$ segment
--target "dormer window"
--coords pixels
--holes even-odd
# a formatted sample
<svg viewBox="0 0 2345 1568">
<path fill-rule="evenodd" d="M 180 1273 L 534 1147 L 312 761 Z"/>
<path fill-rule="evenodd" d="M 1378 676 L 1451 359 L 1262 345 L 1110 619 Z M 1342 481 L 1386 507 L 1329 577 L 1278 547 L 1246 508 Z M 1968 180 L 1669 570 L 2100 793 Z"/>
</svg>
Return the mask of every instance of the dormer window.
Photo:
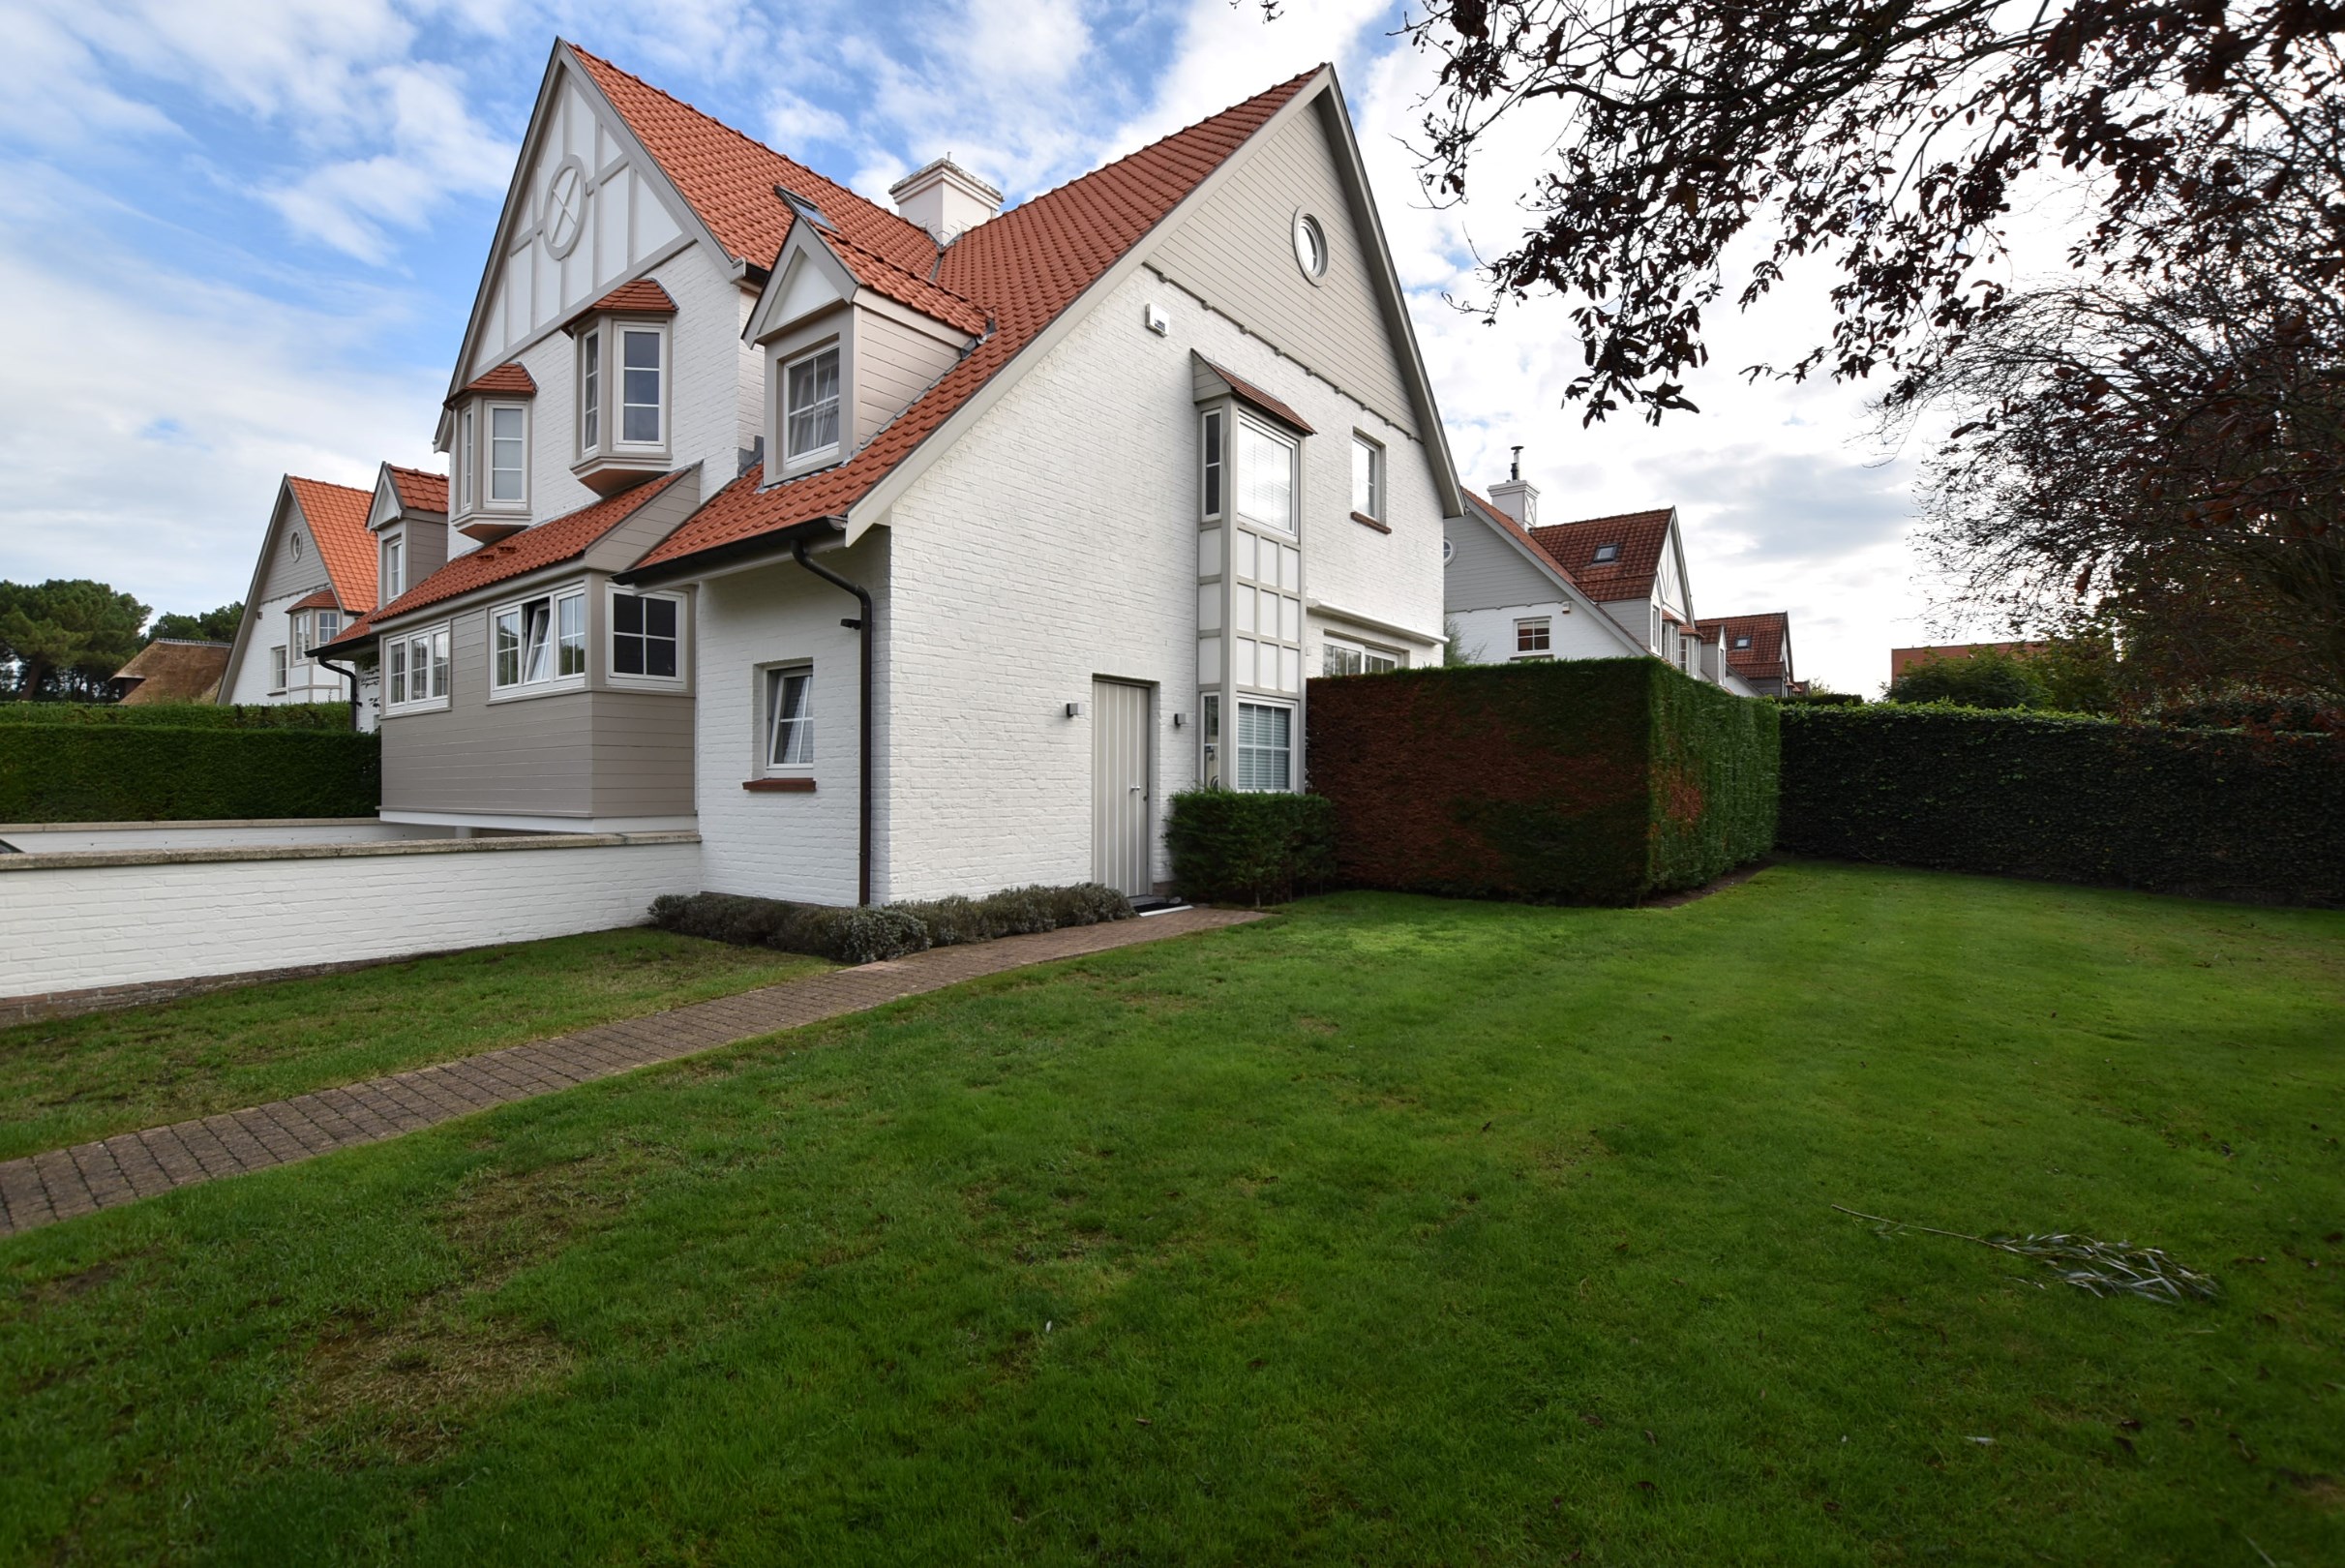
<svg viewBox="0 0 2345 1568">
<path fill-rule="evenodd" d="M 817 206 L 809 199 L 778 184 L 774 188 L 775 194 L 800 217 L 819 227 L 829 229 L 831 226 Z"/>
<path fill-rule="evenodd" d="M 1591 560 L 1596 564 L 1611 563 L 1618 560 L 1621 547 L 1618 543 L 1607 543 L 1598 545 Z"/>
<path fill-rule="evenodd" d="M 406 552 L 404 535 L 386 535 L 378 541 L 378 585 L 377 607 L 389 603 L 405 591 Z"/>
<path fill-rule="evenodd" d="M 658 283 L 646 279 L 620 286 L 566 324 L 576 343 L 578 407 L 572 472 L 598 494 L 610 495 L 668 469 L 671 454 L 671 321 L 676 307 Z"/>
<path fill-rule="evenodd" d="M 486 543 L 527 527 L 531 491 L 529 457 L 531 438 L 530 408 L 537 385 L 519 363 L 507 363 L 480 377 L 451 400 L 453 437 L 450 521 L 460 530 Z"/>
<path fill-rule="evenodd" d="M 789 362 L 783 374 L 785 464 L 796 465 L 836 456 L 840 445 L 840 353 L 836 345 Z"/>
</svg>

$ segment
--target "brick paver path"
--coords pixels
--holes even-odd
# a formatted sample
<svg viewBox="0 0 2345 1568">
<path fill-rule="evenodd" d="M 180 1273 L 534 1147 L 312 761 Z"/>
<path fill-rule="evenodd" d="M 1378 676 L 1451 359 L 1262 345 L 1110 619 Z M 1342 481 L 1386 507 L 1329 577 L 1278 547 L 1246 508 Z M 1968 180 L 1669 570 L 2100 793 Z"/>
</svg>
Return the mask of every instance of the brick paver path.
<svg viewBox="0 0 2345 1568">
<path fill-rule="evenodd" d="M 195 1183 L 281 1165 L 733 1042 L 843 1015 L 982 976 L 1254 920 L 1248 912 L 1191 909 L 1143 919 L 938 950 L 852 968 L 232 1112 L 222 1113 L 0 1162 L 0 1236 Z"/>
</svg>

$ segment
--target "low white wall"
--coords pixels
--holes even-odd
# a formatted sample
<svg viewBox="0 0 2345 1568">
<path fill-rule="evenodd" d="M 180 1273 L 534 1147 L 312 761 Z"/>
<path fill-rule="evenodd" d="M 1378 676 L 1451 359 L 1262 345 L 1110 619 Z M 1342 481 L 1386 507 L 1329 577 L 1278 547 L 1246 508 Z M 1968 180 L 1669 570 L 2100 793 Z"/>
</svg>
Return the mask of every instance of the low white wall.
<svg viewBox="0 0 2345 1568">
<path fill-rule="evenodd" d="M 330 964 L 550 937 L 641 923 L 653 897 L 700 887 L 700 843 L 696 832 L 561 835 L 252 849 L 165 850 L 0 856 L 0 999 L 312 965 Z"/>
<path fill-rule="evenodd" d="M 0 845 L 26 854 L 92 851 L 194 849 L 352 844 L 458 836 L 453 829 L 381 821 L 371 817 L 330 818 L 0 825 Z"/>
</svg>

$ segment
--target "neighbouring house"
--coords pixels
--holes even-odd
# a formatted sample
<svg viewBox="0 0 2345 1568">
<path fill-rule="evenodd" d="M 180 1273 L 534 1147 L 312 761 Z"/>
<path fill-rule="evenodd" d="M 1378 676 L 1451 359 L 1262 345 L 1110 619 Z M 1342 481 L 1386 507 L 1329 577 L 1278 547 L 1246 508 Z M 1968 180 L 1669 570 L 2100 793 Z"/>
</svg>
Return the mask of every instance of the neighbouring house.
<svg viewBox="0 0 2345 1568">
<path fill-rule="evenodd" d="M 1550 658 L 1659 657 L 1695 678 L 1751 694 L 1712 642 L 1705 642 L 1697 629 L 1677 516 L 1674 507 L 1551 525 L 1540 523 L 1538 489 L 1520 477 L 1518 464 L 1506 482 L 1492 487 L 1488 499 L 1469 493 L 1467 509 L 1445 524 L 1445 610 L 1462 660 L 1484 663 Z"/>
<path fill-rule="evenodd" d="M 1991 643 L 1897 648 L 1890 650 L 1890 679 L 1891 683 L 1922 664 L 1940 659 L 1964 659 L 1981 652 L 1992 652 L 2013 657 L 2024 657 L 2046 650 L 2050 645 L 2039 642 L 1999 642 Z"/>
<path fill-rule="evenodd" d="M 845 904 L 1096 879 L 1145 896 L 1168 877 L 1158 821 L 1168 796 L 1205 781 L 1248 791 L 1303 787 L 1306 673 L 1437 661 L 1443 642 L 1443 528 L 1466 509 L 1334 70 L 1322 66 L 1018 206 L 950 159 L 919 168 L 881 206 L 566 43 L 555 45 L 437 425 L 453 476 L 443 513 L 376 517 L 376 550 L 404 555 L 327 655 L 358 658 L 381 691 L 384 818 L 466 831 L 696 829 L 706 889 Z"/>
<path fill-rule="evenodd" d="M 181 703 L 212 703 L 218 695 L 232 645 L 209 641 L 156 638 L 110 677 L 116 699 L 126 706 Z"/>
<path fill-rule="evenodd" d="M 245 706 L 351 701 L 350 676 L 315 656 L 376 602 L 376 552 L 367 525 L 373 496 L 366 490 L 286 474 L 280 483 L 241 618 L 218 688 L 219 702 Z M 357 719 L 371 728 L 372 713 L 362 678 Z"/>
<path fill-rule="evenodd" d="M 1727 667 L 1756 695 L 1779 697 L 1797 694 L 1804 688 L 1794 675 L 1789 614 L 1782 611 L 1704 619 L 1696 624 L 1705 644 L 1719 644 Z"/>
</svg>

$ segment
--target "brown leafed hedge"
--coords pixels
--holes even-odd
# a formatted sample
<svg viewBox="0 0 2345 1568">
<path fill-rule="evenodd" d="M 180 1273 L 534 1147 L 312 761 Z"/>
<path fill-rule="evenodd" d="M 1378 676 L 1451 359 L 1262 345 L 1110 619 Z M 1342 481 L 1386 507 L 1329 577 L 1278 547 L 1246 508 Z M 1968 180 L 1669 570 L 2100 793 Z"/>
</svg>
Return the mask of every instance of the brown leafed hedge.
<svg viewBox="0 0 2345 1568">
<path fill-rule="evenodd" d="M 1782 842 L 1785 849 L 1838 858 L 2252 901 L 2345 906 L 2345 738 L 2161 728 L 2090 718 L 1920 706 L 1785 710 Z"/>
<path fill-rule="evenodd" d="M 1655 659 L 1632 659 L 1438 668 L 1312 680 L 1308 695 L 1309 786 L 1335 805 L 1335 881 L 1355 886 L 1535 901 L 1615 904 L 1702 884 L 1767 852 L 1774 842 L 1778 762 L 1777 709 L 1692 679 Z"/>
</svg>

